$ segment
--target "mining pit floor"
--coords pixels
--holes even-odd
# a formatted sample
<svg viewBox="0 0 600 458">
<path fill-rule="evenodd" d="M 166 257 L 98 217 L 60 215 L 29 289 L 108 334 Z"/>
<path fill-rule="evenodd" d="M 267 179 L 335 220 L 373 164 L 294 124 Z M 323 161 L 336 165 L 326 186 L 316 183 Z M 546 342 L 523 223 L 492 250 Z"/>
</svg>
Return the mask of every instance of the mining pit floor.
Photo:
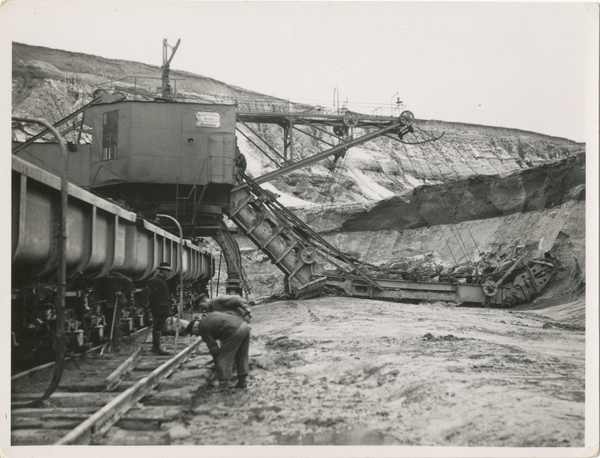
<svg viewBox="0 0 600 458">
<path fill-rule="evenodd" d="M 570 323 L 562 306 L 560 321 L 552 317 L 552 306 L 546 310 L 540 305 L 527 310 L 457 307 L 447 303 L 406 304 L 337 297 L 324 297 L 310 300 L 290 300 L 253 306 L 249 388 L 227 394 L 205 389 L 184 421 L 191 435 L 176 441 L 172 445 L 393 445 L 416 446 L 541 447 L 584 447 L 585 375 L 585 331 L 582 323 Z M 585 300 L 571 301 L 572 316 L 584 314 Z"/>
</svg>

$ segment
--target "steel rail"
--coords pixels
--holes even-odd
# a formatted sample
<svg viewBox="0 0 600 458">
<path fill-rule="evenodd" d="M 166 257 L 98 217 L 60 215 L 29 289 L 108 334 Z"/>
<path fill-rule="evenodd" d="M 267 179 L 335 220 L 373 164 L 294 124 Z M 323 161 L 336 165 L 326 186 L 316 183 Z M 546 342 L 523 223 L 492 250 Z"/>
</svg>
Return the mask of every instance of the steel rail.
<svg viewBox="0 0 600 458">
<path fill-rule="evenodd" d="M 47 363 L 22 372 L 16 374 L 11 376 L 11 381 L 14 381 L 24 377 L 51 367 L 55 365 L 54 361 Z M 98 351 L 104 351 L 110 342 L 106 342 L 90 349 L 83 353 L 80 353 L 65 357 L 65 361 L 73 360 L 92 353 Z M 151 329 L 148 327 L 144 327 L 131 334 L 131 338 L 140 335 L 141 333 L 149 331 Z"/>
<path fill-rule="evenodd" d="M 195 350 L 203 341 L 198 337 L 191 345 L 184 349 L 176 356 L 152 372 L 149 376 L 142 379 L 110 402 L 86 420 L 55 443 L 54 445 L 68 445 L 83 444 L 95 437 L 103 434 L 113 425 L 139 400 L 149 393 L 154 387 L 175 370 L 181 364 L 187 359 L 191 352 Z"/>
<path fill-rule="evenodd" d="M 54 361 L 47 363 L 33 368 L 16 374 L 11 377 L 11 381 L 17 380 L 24 377 L 51 367 L 55 365 Z M 103 347 L 107 347 L 110 342 L 105 343 L 92 348 L 84 353 L 78 354 L 73 355 L 65 358 L 65 361 L 67 361 L 81 357 L 81 356 L 101 350 Z"/>
</svg>

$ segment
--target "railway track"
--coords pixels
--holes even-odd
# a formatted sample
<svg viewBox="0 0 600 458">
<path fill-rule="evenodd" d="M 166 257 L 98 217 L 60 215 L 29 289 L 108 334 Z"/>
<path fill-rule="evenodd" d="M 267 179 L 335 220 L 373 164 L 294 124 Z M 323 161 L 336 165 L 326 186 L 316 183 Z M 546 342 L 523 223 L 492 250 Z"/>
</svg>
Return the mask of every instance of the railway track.
<svg viewBox="0 0 600 458">
<path fill-rule="evenodd" d="M 190 408 L 199 392 L 212 380 L 213 372 L 209 365 L 211 358 L 196 336 L 180 336 L 177 355 L 174 351 L 174 339 L 163 335 L 164 347 L 172 352 L 169 357 L 152 355 L 147 328 L 122 345 L 119 352 L 107 352 L 107 347 L 98 347 L 95 351 L 67 361 L 59 388 L 39 407 L 23 407 L 27 402 L 37 399 L 44 390 L 51 376 L 50 367 L 29 371 L 22 376 L 13 376 L 11 391 L 11 446 L 38 445 L 166 445 L 189 434 L 182 421 L 184 413 Z"/>
</svg>

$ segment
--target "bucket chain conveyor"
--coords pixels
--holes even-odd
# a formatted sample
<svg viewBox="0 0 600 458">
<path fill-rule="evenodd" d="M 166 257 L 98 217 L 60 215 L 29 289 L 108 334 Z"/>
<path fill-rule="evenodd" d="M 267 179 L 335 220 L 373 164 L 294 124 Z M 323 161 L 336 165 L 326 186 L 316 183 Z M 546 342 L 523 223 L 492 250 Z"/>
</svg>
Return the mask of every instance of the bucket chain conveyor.
<svg viewBox="0 0 600 458">
<path fill-rule="evenodd" d="M 271 193 L 263 189 L 245 174 L 239 173 L 240 178 L 244 181 L 245 186 L 238 186 L 231 194 L 231 206 L 225 213 L 238 227 L 285 275 L 285 292 L 297 298 L 313 296 L 320 293 L 327 280 L 323 264 L 319 260 L 333 264 L 347 276 L 359 278 L 374 289 L 379 289 L 377 284 L 346 256 L 330 245 L 309 227 L 278 202 Z"/>
</svg>

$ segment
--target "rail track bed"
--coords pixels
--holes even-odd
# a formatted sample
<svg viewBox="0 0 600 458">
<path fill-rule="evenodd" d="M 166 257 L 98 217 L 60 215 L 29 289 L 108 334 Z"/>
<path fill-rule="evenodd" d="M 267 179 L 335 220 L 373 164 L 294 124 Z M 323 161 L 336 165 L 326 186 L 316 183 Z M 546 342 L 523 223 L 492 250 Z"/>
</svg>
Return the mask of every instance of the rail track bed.
<svg viewBox="0 0 600 458">
<path fill-rule="evenodd" d="M 11 446 L 88 444 L 99 445 L 167 445 L 190 434 L 181 420 L 200 392 L 212 379 L 211 358 L 199 338 L 192 336 L 180 336 L 176 355 L 173 337 L 163 336 L 164 347 L 171 352 L 170 356 L 152 355 L 148 332 L 140 332 L 136 338 L 122 344 L 119 352 L 107 352 L 105 347 L 65 362 L 64 374 L 56 391 L 38 407 L 25 407 L 26 403 L 38 399 L 49 384 L 53 369 L 49 367 L 13 377 L 11 389 Z"/>
</svg>

